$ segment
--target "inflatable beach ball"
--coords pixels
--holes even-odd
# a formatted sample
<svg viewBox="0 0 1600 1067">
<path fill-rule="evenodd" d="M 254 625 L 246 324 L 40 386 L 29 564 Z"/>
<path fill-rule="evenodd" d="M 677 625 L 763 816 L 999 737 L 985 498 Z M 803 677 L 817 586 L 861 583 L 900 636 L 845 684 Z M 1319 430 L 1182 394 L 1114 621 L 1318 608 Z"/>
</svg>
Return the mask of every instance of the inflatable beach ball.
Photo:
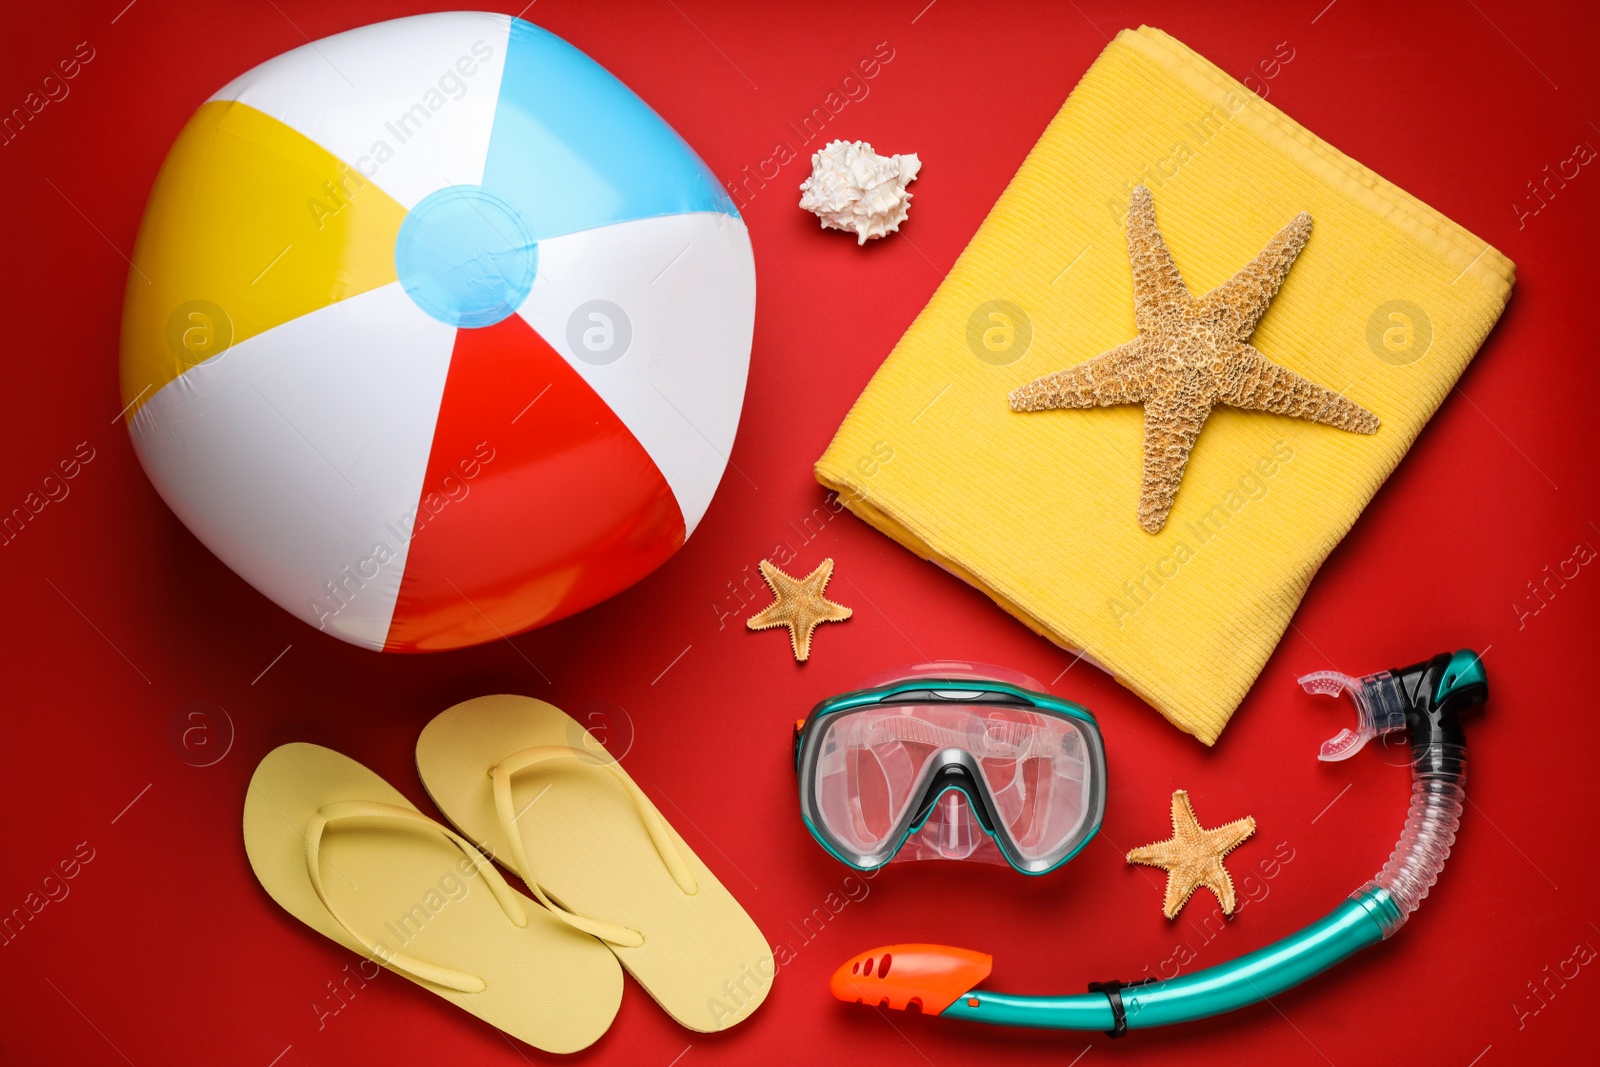
<svg viewBox="0 0 1600 1067">
<path fill-rule="evenodd" d="M 179 135 L 158 176 L 138 238 L 123 311 L 121 383 L 136 454 L 163 499 L 203 544 L 266 596 L 312 625 L 354 644 L 390 651 L 442 650 L 495 639 L 567 616 L 625 588 L 668 559 L 700 522 L 724 470 L 742 406 L 753 324 L 755 271 L 746 229 L 715 177 L 666 122 L 603 68 L 555 36 L 503 14 L 440 12 L 371 25 L 294 49 L 237 78 L 200 107 Z"/>
</svg>

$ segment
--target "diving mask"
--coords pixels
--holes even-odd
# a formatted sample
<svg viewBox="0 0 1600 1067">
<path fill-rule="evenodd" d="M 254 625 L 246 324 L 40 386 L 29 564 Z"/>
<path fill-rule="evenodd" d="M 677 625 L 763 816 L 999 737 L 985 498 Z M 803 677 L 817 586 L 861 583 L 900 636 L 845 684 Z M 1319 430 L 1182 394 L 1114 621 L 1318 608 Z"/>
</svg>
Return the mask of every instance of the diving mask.
<svg viewBox="0 0 1600 1067">
<path fill-rule="evenodd" d="M 816 840 L 837 859 L 860 870 L 874 870 L 895 859 L 961 859 L 1007 864 L 1026 874 L 1045 874 L 1074 856 L 1100 828 L 1105 804 L 1106 770 L 1103 741 L 1090 711 L 1051 696 L 1033 679 L 1004 669 L 945 661 L 869 678 L 865 688 L 822 701 L 795 729 L 795 755 L 803 818 Z"/>
</svg>

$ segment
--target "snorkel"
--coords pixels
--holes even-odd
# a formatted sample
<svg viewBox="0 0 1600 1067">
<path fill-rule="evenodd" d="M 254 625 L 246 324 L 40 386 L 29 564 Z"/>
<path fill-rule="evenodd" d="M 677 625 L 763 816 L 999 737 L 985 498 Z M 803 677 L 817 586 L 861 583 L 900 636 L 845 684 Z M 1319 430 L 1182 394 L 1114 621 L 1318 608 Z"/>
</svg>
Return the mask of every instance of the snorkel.
<svg viewBox="0 0 1600 1067">
<path fill-rule="evenodd" d="M 1382 870 L 1328 915 L 1284 939 L 1226 963 L 1165 981 L 1091 983 L 1087 993 L 1061 996 L 1003 994 L 976 988 L 990 973 L 993 957 L 973 951 L 926 944 L 889 946 L 857 955 L 835 971 L 829 986 L 838 999 L 998 1025 L 1067 1030 L 1100 1030 L 1119 1036 L 1127 1031 L 1190 1021 L 1225 1013 L 1268 999 L 1315 976 L 1400 929 L 1437 880 L 1454 840 L 1464 802 L 1465 741 L 1459 716 L 1487 701 L 1488 685 L 1479 655 L 1462 649 L 1406 668 L 1356 678 L 1326 670 L 1299 679 L 1308 692 L 1332 696 L 1349 692 L 1357 709 L 1357 728 L 1344 730 L 1323 745 L 1318 758 L 1327 762 L 1348 758 L 1375 737 L 1406 731 L 1410 742 L 1413 789 L 1408 816 L 1399 840 Z"/>
</svg>

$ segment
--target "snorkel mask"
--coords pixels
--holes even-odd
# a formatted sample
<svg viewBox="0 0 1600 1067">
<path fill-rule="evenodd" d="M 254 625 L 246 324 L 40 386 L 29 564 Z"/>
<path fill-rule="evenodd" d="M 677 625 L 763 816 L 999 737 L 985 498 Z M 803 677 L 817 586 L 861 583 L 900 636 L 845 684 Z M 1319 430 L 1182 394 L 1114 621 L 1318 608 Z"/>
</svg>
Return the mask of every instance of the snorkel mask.
<svg viewBox="0 0 1600 1067">
<path fill-rule="evenodd" d="M 1051 697 L 1033 678 L 999 668 L 946 661 L 891 672 L 868 679 L 865 688 L 825 700 L 795 726 L 795 758 L 802 815 L 813 836 L 833 856 L 857 870 L 874 870 L 894 860 L 953 859 L 1007 864 L 1024 874 L 1044 874 L 1072 858 L 1101 827 L 1106 795 L 1106 768 L 1103 742 L 1093 715 L 1083 707 Z"/>
</svg>

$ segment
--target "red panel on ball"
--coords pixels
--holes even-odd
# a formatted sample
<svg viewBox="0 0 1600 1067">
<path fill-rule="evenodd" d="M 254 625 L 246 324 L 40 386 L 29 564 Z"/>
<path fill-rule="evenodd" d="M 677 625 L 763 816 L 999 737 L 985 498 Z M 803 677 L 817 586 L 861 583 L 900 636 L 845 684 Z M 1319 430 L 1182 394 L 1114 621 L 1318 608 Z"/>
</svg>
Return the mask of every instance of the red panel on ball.
<svg viewBox="0 0 1600 1067">
<path fill-rule="evenodd" d="M 671 556 L 685 539 L 684 521 L 671 489 L 634 435 L 568 364 L 521 318 L 514 315 L 492 326 L 458 331 L 397 602 L 384 651 L 417 652 L 463 647 L 513 634 L 571 615 L 633 584 Z"/>
</svg>

